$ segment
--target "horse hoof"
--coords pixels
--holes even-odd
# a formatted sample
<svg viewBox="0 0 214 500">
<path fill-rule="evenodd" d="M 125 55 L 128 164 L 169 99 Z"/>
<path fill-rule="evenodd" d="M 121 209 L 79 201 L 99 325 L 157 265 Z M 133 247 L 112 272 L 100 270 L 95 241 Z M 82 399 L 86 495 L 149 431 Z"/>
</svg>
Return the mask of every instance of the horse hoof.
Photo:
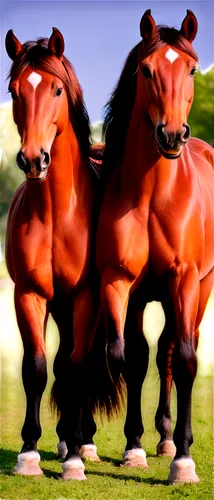
<svg viewBox="0 0 214 500">
<path fill-rule="evenodd" d="M 176 453 L 176 448 L 174 443 L 173 440 L 165 440 L 162 442 L 158 443 L 157 448 L 157 456 L 166 456 L 174 458 L 174 457 Z"/>
<path fill-rule="evenodd" d="M 199 482 L 199 479 L 195 471 L 195 464 L 191 457 L 187 458 L 182 458 L 173 460 L 170 466 L 170 474 L 168 479 L 168 483 L 170 484 L 186 482 L 189 483 L 195 483 Z"/>
<path fill-rule="evenodd" d="M 128 450 L 124 452 L 121 466 L 126 467 L 136 467 L 147 468 L 149 467 L 146 459 L 146 455 L 145 451 L 141 448 L 137 448 L 129 450 Z"/>
<path fill-rule="evenodd" d="M 66 442 L 64 441 L 60 441 L 57 446 L 57 453 L 58 451 L 57 455 L 59 459 L 60 458 L 65 459 L 66 456 L 68 451 L 67 449 Z"/>
<path fill-rule="evenodd" d="M 101 461 L 98 455 L 97 454 L 97 447 L 93 444 L 85 444 L 84 446 L 83 444 L 80 450 L 81 458 L 84 459 L 94 462 L 99 462 Z"/>
<path fill-rule="evenodd" d="M 41 470 L 39 466 L 40 456 L 38 452 L 34 451 L 30 451 L 28 452 L 24 452 L 19 454 L 17 458 L 18 458 L 18 460 L 17 464 L 14 469 L 14 473 L 16 474 L 34 476 L 43 475 L 43 471 Z"/>
<path fill-rule="evenodd" d="M 87 479 L 84 473 L 84 469 L 85 469 L 84 465 L 82 461 L 79 457 L 73 457 L 64 462 L 62 466 L 63 470 L 62 477 L 63 480 L 71 480 L 69 479 L 76 480 L 85 480 Z"/>
</svg>

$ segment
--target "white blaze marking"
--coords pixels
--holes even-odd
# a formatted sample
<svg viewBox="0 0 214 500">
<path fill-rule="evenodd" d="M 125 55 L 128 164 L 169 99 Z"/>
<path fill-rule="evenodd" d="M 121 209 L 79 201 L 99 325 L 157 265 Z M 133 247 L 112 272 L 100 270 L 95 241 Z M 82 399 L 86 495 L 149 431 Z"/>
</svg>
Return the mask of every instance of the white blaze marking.
<svg viewBox="0 0 214 500">
<path fill-rule="evenodd" d="M 28 82 L 33 86 L 34 90 L 35 90 L 38 85 L 41 81 L 42 79 L 41 75 L 40 75 L 37 73 L 33 71 L 29 76 L 27 79 Z"/>
<path fill-rule="evenodd" d="M 170 48 L 165 54 L 165 56 L 171 63 L 172 64 L 179 56 L 179 54 Z"/>
</svg>

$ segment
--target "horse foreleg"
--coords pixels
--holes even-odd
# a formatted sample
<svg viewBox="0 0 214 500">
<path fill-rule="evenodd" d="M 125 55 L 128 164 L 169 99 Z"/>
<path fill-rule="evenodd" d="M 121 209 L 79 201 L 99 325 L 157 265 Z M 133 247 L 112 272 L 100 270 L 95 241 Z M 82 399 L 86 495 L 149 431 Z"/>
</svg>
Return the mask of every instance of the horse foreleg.
<svg viewBox="0 0 214 500">
<path fill-rule="evenodd" d="M 147 468 L 146 453 L 142 448 L 140 440 L 144 430 L 141 412 L 141 394 L 143 382 L 147 372 L 149 357 L 149 347 L 142 331 L 142 319 L 143 311 L 139 311 L 131 297 L 128 307 L 125 328 L 125 365 L 124 376 L 127 386 L 127 412 L 124 431 L 127 441 L 122 464 L 123 466 L 134 467 L 140 467 Z"/>
<path fill-rule="evenodd" d="M 46 385 L 47 379 L 46 361 L 44 331 L 45 330 L 47 315 L 47 304 L 45 299 L 33 293 L 26 291 L 20 291 L 16 286 L 15 291 L 15 304 L 18 323 L 22 338 L 24 349 L 22 372 L 23 383 L 26 395 L 26 403 L 27 401 L 25 421 L 22 430 L 22 438 L 24 442 L 20 453 L 18 456 L 18 462 L 15 468 L 16 473 L 28 475 L 37 475 L 42 474 L 39 464 L 40 457 L 37 451 L 37 442 L 41 435 L 41 428 L 39 415 L 41 398 Z"/>
<path fill-rule="evenodd" d="M 175 270 L 175 276 L 170 279 L 170 288 L 176 316 L 176 321 L 177 329 L 175 337 L 175 343 L 172 355 L 172 373 L 177 392 L 177 419 L 173 437 L 176 448 L 176 455 L 170 467 L 169 483 L 180 482 L 198 482 L 199 480 L 195 472 L 195 465 L 190 455 L 189 448 L 193 442 L 191 423 L 191 405 L 192 389 L 197 370 L 197 362 L 194 337 L 196 328 L 196 322 L 199 306 L 200 287 L 198 269 L 194 263 L 186 266 L 181 266 Z"/>
<path fill-rule="evenodd" d="M 106 333 L 108 349 L 109 360 L 112 360 L 114 364 L 118 366 L 120 372 L 124 362 L 124 329 L 130 289 L 132 284 L 132 282 L 128 280 L 124 274 L 116 271 L 111 267 L 107 267 L 102 275 L 100 296 L 101 306 Z"/>
<path fill-rule="evenodd" d="M 162 456 L 168 456 L 175 457 L 176 449 L 173 440 L 171 430 L 171 417 L 170 406 L 172 382 L 171 359 L 174 345 L 173 338 L 176 328 L 176 319 L 172 302 L 162 303 L 165 314 L 165 325 L 158 342 L 158 350 L 156 360 L 160 377 L 160 391 L 159 402 L 155 418 L 155 424 L 160 436 L 160 440 L 157 446 L 157 455 Z"/>
</svg>

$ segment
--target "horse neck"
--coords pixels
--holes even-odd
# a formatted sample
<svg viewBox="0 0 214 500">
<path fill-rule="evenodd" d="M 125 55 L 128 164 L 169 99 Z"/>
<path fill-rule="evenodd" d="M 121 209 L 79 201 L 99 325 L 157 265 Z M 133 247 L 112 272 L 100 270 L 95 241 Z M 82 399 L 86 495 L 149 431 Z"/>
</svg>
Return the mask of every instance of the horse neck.
<svg viewBox="0 0 214 500">
<path fill-rule="evenodd" d="M 135 175 L 140 177 L 157 162 L 160 157 L 155 141 L 155 128 L 148 115 L 145 106 L 142 106 L 140 93 L 138 89 L 136 96 L 132 112 L 127 134 L 124 158 L 124 167 L 128 169 L 128 164 L 133 166 L 132 170 Z"/>
<path fill-rule="evenodd" d="M 120 170 L 120 186 L 123 191 L 133 191 L 139 198 L 146 188 L 146 180 L 148 178 L 149 188 L 153 189 L 156 182 L 164 183 L 175 177 L 175 168 L 177 164 L 177 160 L 167 160 L 159 153 L 155 138 L 155 128 L 146 111 L 146 107 L 142 108 L 142 104 L 140 100 L 139 94 L 137 94 L 133 108 L 126 139 L 126 144 L 122 164 Z"/>
<path fill-rule="evenodd" d="M 69 122 L 68 126 L 63 133 L 56 137 L 51 150 L 51 157 L 50 174 L 49 178 L 51 190 L 52 200 L 59 202 L 58 196 L 61 194 L 64 199 L 64 203 L 69 202 L 72 192 L 77 192 L 81 183 L 82 175 L 81 176 L 83 159 L 80 150 L 79 145 L 72 126 L 70 122 Z"/>
<path fill-rule="evenodd" d="M 45 181 L 35 185 L 31 182 L 27 182 L 28 199 L 33 212 L 38 211 L 40 218 L 44 216 L 62 214 L 70 209 L 72 198 L 76 197 L 84 179 L 82 165 L 83 161 L 78 142 L 74 133 L 71 123 L 70 122 L 61 134 L 55 138 L 54 142 L 51 149 L 51 163 Z"/>
</svg>

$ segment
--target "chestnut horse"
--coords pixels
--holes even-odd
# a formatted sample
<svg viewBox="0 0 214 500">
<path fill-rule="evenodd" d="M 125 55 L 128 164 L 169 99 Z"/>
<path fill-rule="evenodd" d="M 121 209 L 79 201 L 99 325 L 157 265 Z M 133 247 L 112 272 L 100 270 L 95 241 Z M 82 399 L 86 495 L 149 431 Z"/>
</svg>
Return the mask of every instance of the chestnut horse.
<svg viewBox="0 0 214 500">
<path fill-rule="evenodd" d="M 160 338 L 157 357 L 161 386 L 159 405 L 156 415 L 156 427 L 160 434 L 158 454 L 176 454 L 170 466 L 169 482 L 198 482 L 195 465 L 190 455 L 189 448 L 193 441 L 191 426 L 191 392 L 197 369 L 196 351 L 199 333 L 199 327 L 212 286 L 214 275 L 214 181 L 212 148 L 202 140 L 191 138 L 187 118 L 193 101 L 194 75 L 198 59 L 192 45 L 197 32 L 197 20 L 192 12 L 188 11 L 179 31 L 173 28 L 157 27 L 149 9 L 141 18 L 140 31 L 143 40 L 130 52 L 118 83 L 107 106 L 104 128 L 106 135 L 106 147 L 104 155 L 106 189 L 99 219 L 97 237 L 97 264 L 101 279 L 101 307 L 104 319 L 109 352 L 122 366 L 125 358 L 125 373 L 128 395 L 127 415 L 124 429 L 127 442 L 122 465 L 147 467 L 146 455 L 139 442 L 143 432 L 141 413 L 141 391 L 148 364 L 148 347 L 142 332 L 142 315 L 147 301 L 157 300 L 162 302 L 166 318 L 164 330 Z M 170 395 L 173 378 L 177 392 L 177 419 L 172 442 L 170 408 Z"/>
<path fill-rule="evenodd" d="M 57 323 L 60 335 L 60 345 L 54 364 L 55 381 L 53 389 L 53 398 L 61 414 L 57 427 L 59 439 L 58 451 L 61 456 L 66 456 L 63 466 L 63 479 L 85 479 L 84 466 L 79 453 L 81 445 L 83 458 L 89 456 L 95 460 L 99 460 L 92 438 L 96 430 L 89 399 L 87 356 L 90 351 L 98 318 L 99 299 L 94 254 L 91 243 L 95 241 L 95 231 L 97 216 L 97 180 L 89 166 L 90 144 L 89 120 L 83 101 L 82 92 L 72 67 L 64 55 L 64 40 L 62 34 L 54 27 L 50 39 L 40 39 L 36 42 L 27 42 L 22 45 L 10 29 L 6 37 L 6 48 L 9 56 L 13 61 L 10 74 L 9 90 L 13 100 L 13 114 L 21 139 L 21 148 L 17 156 L 18 167 L 26 174 L 26 180 L 17 190 L 13 198 L 8 217 L 6 258 L 9 273 L 15 284 L 15 308 L 24 348 L 22 374 L 27 403 L 25 420 L 22 430 L 23 445 L 14 471 L 20 474 L 35 475 L 43 474 L 39 464 L 40 457 L 37 451 L 37 442 L 41 435 L 41 430 L 39 414 L 41 398 L 46 385 L 47 378 L 45 344 L 45 332 L 49 311 Z"/>
</svg>

